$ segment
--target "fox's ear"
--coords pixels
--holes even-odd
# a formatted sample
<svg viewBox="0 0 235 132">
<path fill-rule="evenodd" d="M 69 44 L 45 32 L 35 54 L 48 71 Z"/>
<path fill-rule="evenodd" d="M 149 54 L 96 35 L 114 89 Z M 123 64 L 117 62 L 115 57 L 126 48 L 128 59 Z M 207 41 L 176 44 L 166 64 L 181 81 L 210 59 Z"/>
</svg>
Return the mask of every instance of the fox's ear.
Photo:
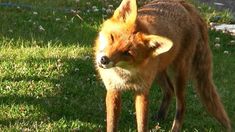
<svg viewBox="0 0 235 132">
<path fill-rule="evenodd" d="M 145 35 L 144 38 L 145 42 L 147 42 L 149 47 L 152 48 L 154 48 L 155 49 L 153 55 L 156 56 L 160 54 L 164 53 L 170 50 L 173 45 L 173 42 L 169 39 L 161 36 L 155 35 Z"/>
<path fill-rule="evenodd" d="M 137 7 L 136 0 L 123 0 L 119 7 L 116 9 L 112 18 L 113 18 L 121 22 L 123 22 L 127 24 L 134 24 L 137 16 Z"/>
</svg>

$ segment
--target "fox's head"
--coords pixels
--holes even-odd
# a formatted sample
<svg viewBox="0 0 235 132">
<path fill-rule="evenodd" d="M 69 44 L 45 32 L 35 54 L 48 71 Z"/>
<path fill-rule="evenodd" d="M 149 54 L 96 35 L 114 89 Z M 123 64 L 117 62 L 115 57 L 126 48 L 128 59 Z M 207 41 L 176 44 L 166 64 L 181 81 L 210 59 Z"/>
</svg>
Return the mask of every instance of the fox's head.
<svg viewBox="0 0 235 132">
<path fill-rule="evenodd" d="M 99 67 L 104 68 L 111 68 L 117 66 L 124 68 L 130 66 L 134 66 L 142 64 L 146 60 L 150 57 L 155 57 L 160 54 L 168 51 L 172 46 L 172 41 L 164 37 L 152 34 L 148 34 L 138 31 L 140 25 L 138 25 L 137 20 L 137 7 L 136 0 L 123 0 L 119 7 L 115 11 L 112 17 L 104 22 L 98 37 L 96 41 L 95 50 L 96 62 Z"/>
</svg>

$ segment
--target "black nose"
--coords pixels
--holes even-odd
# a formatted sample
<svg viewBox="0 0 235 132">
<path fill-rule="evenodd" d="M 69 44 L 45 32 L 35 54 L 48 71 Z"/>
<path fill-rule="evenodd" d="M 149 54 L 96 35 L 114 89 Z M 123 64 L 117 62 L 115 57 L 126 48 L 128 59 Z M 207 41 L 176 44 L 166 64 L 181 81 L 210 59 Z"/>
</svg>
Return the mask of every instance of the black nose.
<svg viewBox="0 0 235 132">
<path fill-rule="evenodd" d="M 100 61 L 101 63 L 101 64 L 105 65 L 109 64 L 110 61 L 108 57 L 106 56 L 102 56 Z"/>
</svg>

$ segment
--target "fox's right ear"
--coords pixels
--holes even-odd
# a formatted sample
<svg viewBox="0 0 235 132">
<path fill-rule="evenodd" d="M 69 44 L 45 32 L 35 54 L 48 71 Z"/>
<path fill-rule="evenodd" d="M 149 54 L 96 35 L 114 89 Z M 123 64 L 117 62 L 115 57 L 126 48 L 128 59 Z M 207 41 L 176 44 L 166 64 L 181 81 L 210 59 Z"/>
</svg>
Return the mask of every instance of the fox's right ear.
<svg viewBox="0 0 235 132">
<path fill-rule="evenodd" d="M 143 37 L 145 41 L 150 48 L 154 48 L 154 50 L 153 55 L 156 56 L 160 54 L 164 53 L 168 51 L 172 48 L 173 44 L 173 42 L 169 39 L 165 37 L 156 35 L 143 35 Z"/>
<path fill-rule="evenodd" d="M 129 25 L 130 23 L 130 25 L 134 24 L 137 16 L 137 7 L 136 0 L 123 0 L 119 7 L 116 9 L 112 18 L 118 20 L 116 21 L 124 22 L 124 23 Z"/>
</svg>

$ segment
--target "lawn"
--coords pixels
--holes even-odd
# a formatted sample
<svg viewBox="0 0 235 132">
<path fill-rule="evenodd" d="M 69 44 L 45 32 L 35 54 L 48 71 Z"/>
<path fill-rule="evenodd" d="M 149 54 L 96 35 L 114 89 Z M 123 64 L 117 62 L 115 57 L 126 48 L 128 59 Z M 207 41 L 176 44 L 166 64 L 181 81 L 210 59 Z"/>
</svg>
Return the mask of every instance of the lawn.
<svg viewBox="0 0 235 132">
<path fill-rule="evenodd" d="M 39 1 L 35 0 L 12 0 L 11 4 L 1 0 L 6 5 L 0 4 L 0 98 L 0 131 L 105 131 L 105 90 L 104 86 L 99 80 L 97 76 L 93 65 L 92 46 L 102 21 L 111 15 L 112 11 L 121 1 L 104 1 L 100 0 L 82 1 L 69 0 L 65 1 L 61 0 L 53 0 L 55 1 L 43 0 Z M 214 80 L 232 123 L 235 130 L 235 89 L 235 76 L 234 72 L 235 66 L 235 46 L 229 42 L 235 39 L 234 37 L 218 32 L 210 31 L 210 45 L 214 55 Z M 187 93 L 187 109 L 183 127 L 183 131 L 194 131 L 219 132 L 224 130 L 205 110 L 199 101 L 190 82 L 189 82 Z M 119 125 L 120 131 L 136 131 L 135 114 L 132 93 L 127 91 L 123 96 L 123 106 Z M 214 21 L 218 14 L 223 17 L 218 22 L 229 22 L 231 19 L 229 12 L 217 12 L 213 8 L 203 5 L 197 5 L 207 21 Z M 149 119 L 149 126 L 154 132 L 157 124 L 162 128 L 157 131 L 168 131 L 172 123 L 175 111 L 175 106 L 173 101 L 168 117 L 165 121 L 159 122 Z M 150 116 L 153 115 L 159 106 L 162 95 L 159 87 L 154 83 L 150 96 Z M 219 47 L 214 45 L 219 43 Z"/>
</svg>

